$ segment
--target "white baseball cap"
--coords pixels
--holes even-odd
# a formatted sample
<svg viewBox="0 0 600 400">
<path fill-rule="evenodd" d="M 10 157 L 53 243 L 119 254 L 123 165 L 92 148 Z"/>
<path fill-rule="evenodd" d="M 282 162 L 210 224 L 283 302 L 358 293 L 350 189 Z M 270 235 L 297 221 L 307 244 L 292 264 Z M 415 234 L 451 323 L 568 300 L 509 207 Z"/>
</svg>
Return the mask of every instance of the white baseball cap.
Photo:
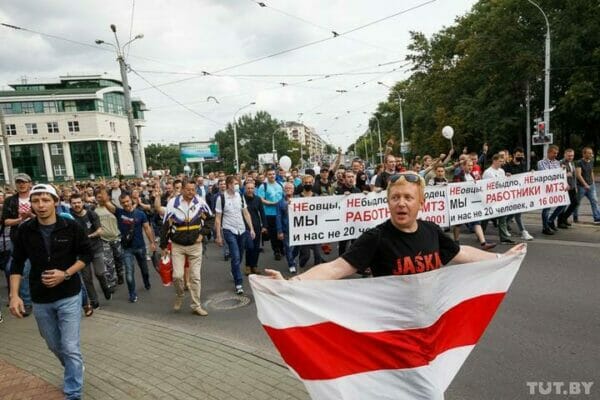
<svg viewBox="0 0 600 400">
<path fill-rule="evenodd" d="M 30 192 L 30 197 L 36 194 L 46 193 L 51 195 L 56 201 L 59 201 L 59 197 L 54 187 L 50 185 L 46 184 L 38 184 L 33 186 Z"/>
</svg>

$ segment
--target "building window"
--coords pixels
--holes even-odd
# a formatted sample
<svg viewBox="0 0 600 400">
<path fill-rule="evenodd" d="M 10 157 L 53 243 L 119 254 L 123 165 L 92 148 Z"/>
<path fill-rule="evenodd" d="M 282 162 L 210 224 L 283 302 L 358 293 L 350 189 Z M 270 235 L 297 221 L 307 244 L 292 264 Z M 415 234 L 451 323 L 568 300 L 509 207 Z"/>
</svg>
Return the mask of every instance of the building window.
<svg viewBox="0 0 600 400">
<path fill-rule="evenodd" d="M 0 108 L 3 114 L 7 115 L 9 114 L 13 114 L 13 110 L 12 103 L 0 103 Z"/>
<path fill-rule="evenodd" d="M 56 113 L 57 111 L 57 107 L 56 102 L 52 101 L 44 101 L 43 104 L 44 113 Z"/>
<path fill-rule="evenodd" d="M 27 134 L 31 135 L 32 134 L 38 134 L 38 130 L 37 125 L 36 123 L 26 123 L 25 125 L 27 133 Z"/>
<path fill-rule="evenodd" d="M 58 143 L 56 143 L 50 145 L 50 152 L 52 156 L 61 155 L 63 155 L 63 148 L 62 144 Z"/>
<path fill-rule="evenodd" d="M 68 129 L 70 133 L 78 132 L 80 131 L 79 126 L 79 122 L 77 121 L 68 121 Z"/>
<path fill-rule="evenodd" d="M 53 165 L 54 175 L 56 177 L 62 177 L 66 175 L 66 167 L 63 165 Z"/>
<path fill-rule="evenodd" d="M 21 106 L 22 113 L 35 113 L 35 109 L 34 104 L 33 102 L 23 102 L 22 101 Z"/>
<path fill-rule="evenodd" d="M 77 110 L 77 106 L 75 101 L 64 101 L 64 111 L 67 112 L 76 112 Z"/>
<path fill-rule="evenodd" d="M 109 124 L 111 132 L 116 132 L 116 129 L 115 122 L 109 122 Z"/>
<path fill-rule="evenodd" d="M 5 127 L 6 135 L 16 135 L 17 133 L 16 129 L 16 125 L 14 124 L 6 124 Z"/>
<path fill-rule="evenodd" d="M 59 133 L 59 131 L 58 122 L 48 122 L 47 125 L 48 133 Z"/>
</svg>

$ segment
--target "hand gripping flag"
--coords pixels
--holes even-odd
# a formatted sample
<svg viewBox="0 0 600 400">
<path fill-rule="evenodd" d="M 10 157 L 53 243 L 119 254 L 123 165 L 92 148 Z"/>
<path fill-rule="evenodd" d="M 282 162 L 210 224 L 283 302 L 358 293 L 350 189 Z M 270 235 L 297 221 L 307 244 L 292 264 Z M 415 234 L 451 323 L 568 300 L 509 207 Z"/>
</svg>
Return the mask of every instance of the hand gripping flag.
<svg viewBox="0 0 600 400">
<path fill-rule="evenodd" d="M 449 266 L 430 272 L 406 276 L 394 276 L 366 279 L 284 281 L 251 275 L 250 282 L 256 299 L 258 318 L 291 371 L 303 381 L 312 399 L 374 400 L 389 399 L 443 399 L 445 391 L 485 330 L 509 288 L 524 258 L 524 254 L 474 263 Z"/>
</svg>

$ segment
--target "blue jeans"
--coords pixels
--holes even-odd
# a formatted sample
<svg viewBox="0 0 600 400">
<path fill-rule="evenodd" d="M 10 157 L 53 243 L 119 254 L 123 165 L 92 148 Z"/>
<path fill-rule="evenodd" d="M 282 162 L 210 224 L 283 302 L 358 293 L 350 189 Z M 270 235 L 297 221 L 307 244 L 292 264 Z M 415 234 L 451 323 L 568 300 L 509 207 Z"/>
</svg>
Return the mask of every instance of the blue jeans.
<svg viewBox="0 0 600 400">
<path fill-rule="evenodd" d="M 130 299 L 137 296 L 136 289 L 135 278 L 134 259 L 136 260 L 141 272 L 145 288 L 150 288 L 149 276 L 147 264 L 145 248 L 123 248 L 123 262 L 125 269 L 125 276 Z"/>
<path fill-rule="evenodd" d="M 244 248 L 248 232 L 246 231 L 238 235 L 226 229 L 223 229 L 223 238 L 229 249 L 229 253 L 231 258 L 231 272 L 234 278 L 235 286 L 242 285 L 243 281 L 242 274 L 240 269 L 241 261 L 241 257 L 244 251 Z"/>
<path fill-rule="evenodd" d="M 591 206 L 593 219 L 596 222 L 600 221 L 600 210 L 598 207 L 597 194 L 595 185 L 590 185 L 589 189 L 586 190 L 583 186 L 578 186 L 577 197 L 578 201 L 578 205 L 573 212 L 573 216 L 576 220 L 578 217 L 578 213 L 579 205 L 581 204 L 581 200 L 585 197 L 589 200 Z"/>
<path fill-rule="evenodd" d="M 80 348 L 81 293 L 77 295 L 59 300 L 52 303 L 34 303 L 33 312 L 41 335 L 45 340 L 48 347 L 55 355 L 64 367 L 64 394 L 68 400 L 80 398 L 82 394 L 83 380 L 83 360 Z"/>
<path fill-rule="evenodd" d="M 282 241 L 284 254 L 286 258 L 287 262 L 289 268 L 293 267 L 297 267 L 296 266 L 295 258 L 299 255 L 299 249 L 295 246 L 290 246 L 289 243 L 289 235 L 286 233 L 284 236 L 284 240 Z"/>
<path fill-rule="evenodd" d="M 19 289 L 19 296 L 23 301 L 24 305 L 32 305 L 32 301 L 30 292 L 29 277 L 31 268 L 31 264 L 28 258 L 24 263 L 24 267 L 21 282 Z"/>
<path fill-rule="evenodd" d="M 542 217 L 543 227 L 544 229 L 548 229 L 550 223 L 554 224 L 558 216 L 564 211 L 565 207 L 566 206 L 559 206 L 554 209 L 554 211 L 550 215 L 551 208 L 546 208 L 542 210 Z"/>
</svg>

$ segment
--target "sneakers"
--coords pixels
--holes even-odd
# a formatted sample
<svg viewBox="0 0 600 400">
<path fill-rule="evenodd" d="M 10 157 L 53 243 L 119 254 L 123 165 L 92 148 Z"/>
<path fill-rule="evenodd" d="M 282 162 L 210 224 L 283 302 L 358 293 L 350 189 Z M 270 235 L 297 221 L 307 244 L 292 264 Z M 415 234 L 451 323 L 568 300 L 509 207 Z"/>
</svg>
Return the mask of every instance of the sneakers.
<svg viewBox="0 0 600 400">
<path fill-rule="evenodd" d="M 24 305 L 25 311 L 26 312 L 22 313 L 23 317 L 27 317 L 32 314 L 33 306 L 31 305 Z"/>
<path fill-rule="evenodd" d="M 557 226 L 560 229 L 569 229 L 569 226 L 565 223 L 563 222 L 559 222 Z"/>
<path fill-rule="evenodd" d="M 502 238 L 500 242 L 503 244 L 515 244 L 517 243 L 513 240 L 509 238 L 504 238 L 503 240 Z"/>
<path fill-rule="evenodd" d="M 521 238 L 526 241 L 530 241 L 534 239 L 534 237 L 529 234 L 528 231 L 524 230 L 523 230 L 521 234 Z"/>
<path fill-rule="evenodd" d="M 553 230 L 547 227 L 545 228 L 544 228 L 542 232 L 544 235 L 548 235 L 550 236 L 555 234 Z"/>
<path fill-rule="evenodd" d="M 558 229 L 555 224 L 554 222 L 548 222 L 548 228 L 555 232 L 559 230 Z"/>
<path fill-rule="evenodd" d="M 275 253 L 274 257 L 276 261 L 277 259 L 277 261 L 281 260 L 281 254 L 279 253 Z"/>
<path fill-rule="evenodd" d="M 208 312 L 201 307 L 196 307 L 193 311 L 194 314 L 201 316 L 207 316 L 208 314 Z"/>
<path fill-rule="evenodd" d="M 293 274 L 294 274 L 298 271 L 297 270 L 295 266 L 291 266 L 290 268 L 289 266 L 289 272 Z"/>
<path fill-rule="evenodd" d="M 242 285 L 236 285 L 235 290 L 235 294 L 240 295 L 244 294 L 244 291 Z"/>
<path fill-rule="evenodd" d="M 177 296 L 175 301 L 174 303 L 173 310 L 176 311 L 180 311 L 181 307 L 182 308 L 184 297 Z"/>
<path fill-rule="evenodd" d="M 148 282 L 145 286 L 145 290 L 150 290 L 151 288 L 151 284 L 149 283 Z"/>
<path fill-rule="evenodd" d="M 481 249 L 485 251 L 490 250 L 496 247 L 498 245 L 495 243 L 483 242 L 485 243 L 481 243 Z"/>
<path fill-rule="evenodd" d="M 138 296 L 136 295 L 130 295 L 129 298 L 129 302 L 132 303 L 137 303 L 138 300 Z"/>
</svg>

